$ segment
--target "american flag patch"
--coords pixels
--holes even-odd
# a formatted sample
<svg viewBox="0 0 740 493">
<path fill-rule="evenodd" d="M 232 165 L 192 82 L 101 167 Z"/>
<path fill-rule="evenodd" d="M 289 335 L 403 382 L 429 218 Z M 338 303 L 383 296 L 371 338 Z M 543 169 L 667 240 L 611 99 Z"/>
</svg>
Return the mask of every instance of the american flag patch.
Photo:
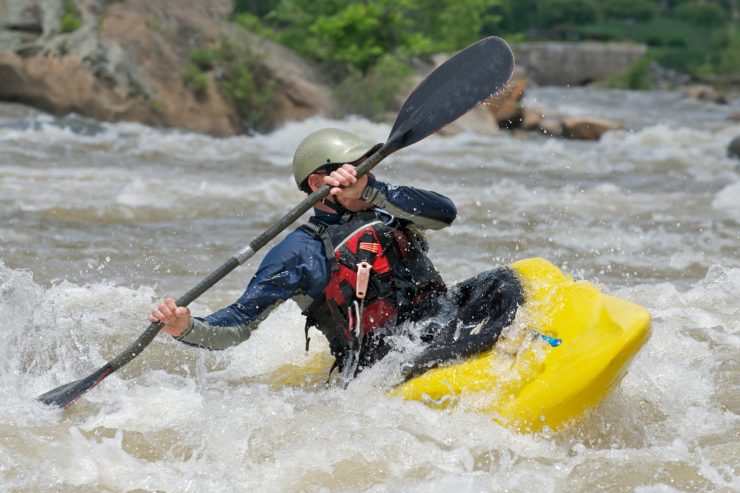
<svg viewBox="0 0 740 493">
<path fill-rule="evenodd" d="M 359 249 L 362 250 L 368 251 L 374 253 L 378 253 L 379 249 L 379 243 L 361 242 L 359 244 Z"/>
</svg>

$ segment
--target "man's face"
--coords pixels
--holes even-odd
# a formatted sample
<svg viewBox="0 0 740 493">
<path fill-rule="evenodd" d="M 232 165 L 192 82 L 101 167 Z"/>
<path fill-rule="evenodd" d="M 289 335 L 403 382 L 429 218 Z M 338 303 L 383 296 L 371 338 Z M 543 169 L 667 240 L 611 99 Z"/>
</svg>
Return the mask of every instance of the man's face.
<svg viewBox="0 0 740 493">
<path fill-rule="evenodd" d="M 364 176 L 355 180 L 355 166 L 360 162 L 351 164 L 345 164 L 333 169 L 320 169 L 313 173 L 309 177 L 309 185 L 313 192 L 325 184 L 333 186 L 332 193 L 326 200 L 331 200 L 337 202 L 350 211 L 357 212 L 371 208 L 372 204 L 365 201 L 359 198 L 367 183 L 367 177 Z"/>
</svg>

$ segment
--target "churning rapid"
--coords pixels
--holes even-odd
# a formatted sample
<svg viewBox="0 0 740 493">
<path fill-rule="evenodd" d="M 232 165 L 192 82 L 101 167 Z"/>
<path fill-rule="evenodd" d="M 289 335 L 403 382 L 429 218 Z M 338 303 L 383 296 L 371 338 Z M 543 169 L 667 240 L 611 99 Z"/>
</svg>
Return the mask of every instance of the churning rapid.
<svg viewBox="0 0 740 493">
<path fill-rule="evenodd" d="M 687 100 L 677 94 L 542 88 L 529 92 L 529 101 L 568 115 L 583 114 L 621 120 L 627 130 L 606 133 L 599 142 L 566 141 L 544 136 L 481 135 L 433 136 L 390 157 L 375 171 L 383 180 L 436 190 L 454 199 L 460 214 L 453 227 L 429 235 L 432 258 L 449 284 L 494 266 L 533 256 L 545 257 L 575 277 L 594 281 L 605 291 L 646 306 L 653 317 L 653 334 L 614 393 L 583 421 L 559 433 L 517 434 L 462 406 L 450 411 L 435 411 L 418 402 L 387 397 L 395 369 L 382 364 L 365 372 L 346 389 L 322 386 L 330 360 L 315 333 L 309 354 L 304 353 L 303 318 L 293 302 L 283 304 L 246 343 L 220 353 L 191 348 L 161 334 L 138 359 L 110 377 L 67 411 L 49 409 L 33 399 L 42 392 L 89 375 L 133 341 L 146 326 L 145 316 L 162 295 L 180 295 L 283 215 L 302 198 L 289 174 L 292 151 L 306 134 L 324 126 L 339 126 L 382 143 L 391 127 L 361 120 L 331 121 L 316 119 L 288 125 L 271 134 L 222 139 L 131 124 L 102 124 L 74 117 L 57 119 L 13 105 L 0 105 L 0 384 L 0 491 L 367 491 L 378 492 L 521 491 L 738 491 L 740 484 L 740 172 L 725 150 L 740 128 L 726 117 L 740 108 Z M 198 316 L 232 302 L 242 291 L 261 258 L 259 253 L 250 265 L 238 269 L 191 306 Z M 315 376 L 300 377 L 308 365 Z"/>
</svg>

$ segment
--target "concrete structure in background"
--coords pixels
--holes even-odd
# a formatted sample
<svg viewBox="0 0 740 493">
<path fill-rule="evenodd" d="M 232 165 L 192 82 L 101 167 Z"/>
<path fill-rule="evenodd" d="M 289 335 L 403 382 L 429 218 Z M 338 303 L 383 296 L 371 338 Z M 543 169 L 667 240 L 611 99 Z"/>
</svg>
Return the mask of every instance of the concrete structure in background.
<svg viewBox="0 0 740 493">
<path fill-rule="evenodd" d="M 525 68 L 530 78 L 539 85 L 582 85 L 622 74 L 629 69 L 634 62 L 643 57 L 647 50 L 647 46 L 642 44 L 586 42 L 582 43 L 550 42 L 526 42 L 513 45 L 517 65 Z"/>
</svg>

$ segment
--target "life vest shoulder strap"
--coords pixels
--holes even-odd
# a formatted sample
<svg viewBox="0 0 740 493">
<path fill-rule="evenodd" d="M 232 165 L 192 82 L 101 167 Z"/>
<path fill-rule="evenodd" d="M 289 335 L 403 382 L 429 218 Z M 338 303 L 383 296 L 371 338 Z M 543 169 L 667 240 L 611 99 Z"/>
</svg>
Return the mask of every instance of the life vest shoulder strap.
<svg viewBox="0 0 740 493">
<path fill-rule="evenodd" d="M 299 229 L 309 234 L 319 240 L 322 241 L 326 255 L 330 268 L 331 273 L 337 272 L 339 269 L 339 265 L 334 255 L 329 252 L 333 252 L 333 248 L 330 237 L 327 233 L 328 225 L 320 221 L 314 217 L 311 217 L 307 223 L 298 228 Z"/>
</svg>

